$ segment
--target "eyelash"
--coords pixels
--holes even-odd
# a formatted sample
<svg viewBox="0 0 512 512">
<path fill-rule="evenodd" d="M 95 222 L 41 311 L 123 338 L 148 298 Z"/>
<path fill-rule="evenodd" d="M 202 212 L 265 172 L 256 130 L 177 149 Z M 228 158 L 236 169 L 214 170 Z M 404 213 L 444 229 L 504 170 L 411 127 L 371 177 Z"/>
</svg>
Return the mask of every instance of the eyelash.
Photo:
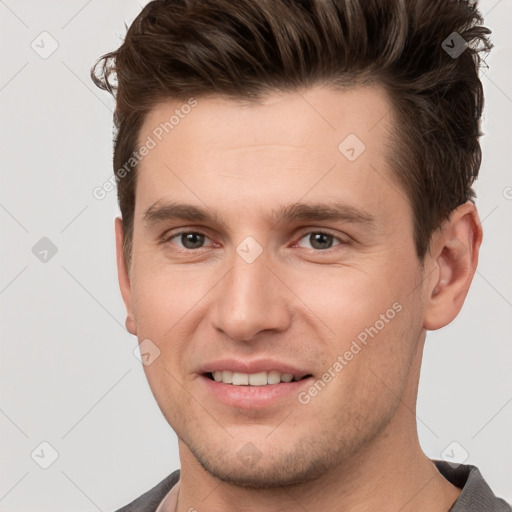
<svg viewBox="0 0 512 512">
<path fill-rule="evenodd" d="M 303 233 L 300 237 L 297 242 L 294 243 L 294 248 L 298 242 L 307 236 L 314 234 L 321 234 L 330 237 L 339 242 L 338 244 L 323 250 L 311 248 L 312 249 L 307 248 L 305 249 L 319 253 L 324 253 L 328 252 L 332 249 L 345 245 L 348 243 L 346 240 L 342 240 L 341 238 L 330 233 L 325 231 L 320 231 L 314 230 Z M 165 234 L 163 237 L 162 243 L 169 243 L 173 239 L 181 236 L 187 234 L 192 234 L 201 235 L 208 239 L 210 238 L 204 233 L 200 231 L 180 231 L 167 236 Z M 200 247 L 195 249 L 179 248 L 180 251 L 187 252 L 192 252 L 200 250 L 206 247 Z"/>
</svg>

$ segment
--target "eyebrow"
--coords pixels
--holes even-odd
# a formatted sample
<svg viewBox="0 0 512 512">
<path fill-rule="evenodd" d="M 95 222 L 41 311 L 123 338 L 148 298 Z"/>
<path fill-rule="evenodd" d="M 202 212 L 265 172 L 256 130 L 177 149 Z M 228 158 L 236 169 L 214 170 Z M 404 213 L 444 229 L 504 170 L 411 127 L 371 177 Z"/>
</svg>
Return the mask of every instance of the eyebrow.
<svg viewBox="0 0 512 512">
<path fill-rule="evenodd" d="M 316 204 L 295 203 L 273 209 L 269 219 L 275 225 L 283 221 L 315 221 L 330 220 L 369 225 L 375 222 L 375 217 L 370 213 L 348 204 L 340 203 L 324 203 Z M 219 219 L 218 215 L 211 210 L 190 204 L 173 202 L 165 203 L 158 201 L 146 210 L 143 215 L 144 222 L 149 226 L 165 221 L 176 219 L 212 223 L 227 228 L 226 223 Z"/>
</svg>

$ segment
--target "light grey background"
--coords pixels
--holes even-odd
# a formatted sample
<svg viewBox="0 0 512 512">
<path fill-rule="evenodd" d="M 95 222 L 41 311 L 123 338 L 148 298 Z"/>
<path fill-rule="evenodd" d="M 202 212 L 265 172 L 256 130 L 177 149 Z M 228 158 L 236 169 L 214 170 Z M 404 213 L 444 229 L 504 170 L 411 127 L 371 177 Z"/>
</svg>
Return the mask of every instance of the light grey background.
<svg viewBox="0 0 512 512">
<path fill-rule="evenodd" d="M 118 211 L 114 191 L 101 201 L 92 197 L 92 189 L 111 177 L 112 99 L 91 84 L 88 72 L 97 57 L 119 46 L 126 29 L 142 6 L 135 0 L 44 1 L 0 0 L 1 73 L 0 77 L 1 133 L 1 163 L 0 214 L 3 248 L 1 255 L 0 294 L 2 335 L 0 425 L 1 433 L 0 512 L 113 510 L 144 492 L 179 466 L 176 437 L 163 418 L 151 394 L 139 361 L 132 355 L 137 341 L 124 330 L 124 309 L 118 289 L 115 262 L 113 220 Z M 512 248 L 512 185 L 510 147 L 512 108 L 512 34 L 512 3 L 508 0 L 487 0 L 480 3 L 496 47 L 487 61 L 490 67 L 482 77 L 487 97 L 483 143 L 484 158 L 477 190 L 485 237 L 479 269 L 462 312 L 453 324 L 428 336 L 419 396 L 418 415 L 421 442 L 429 457 L 438 458 L 447 452 L 478 466 L 496 493 L 512 502 L 512 381 L 509 373 L 512 359 L 512 273 L 510 267 Z M 59 251 L 42 263 L 31 250 L 42 237 L 48 237 Z M 35 463 L 51 462 L 51 449 L 39 444 L 46 440 L 59 453 L 56 461 L 46 470 Z M 47 57 L 55 42 L 59 47 Z"/>
</svg>

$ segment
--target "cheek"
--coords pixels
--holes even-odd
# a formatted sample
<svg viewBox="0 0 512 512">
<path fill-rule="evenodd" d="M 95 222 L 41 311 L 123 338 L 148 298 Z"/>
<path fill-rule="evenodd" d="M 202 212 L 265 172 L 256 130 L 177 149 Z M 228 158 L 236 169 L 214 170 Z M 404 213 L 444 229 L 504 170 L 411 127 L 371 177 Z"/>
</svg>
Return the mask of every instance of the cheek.
<svg viewBox="0 0 512 512">
<path fill-rule="evenodd" d="M 296 290 L 297 294 L 315 313 L 309 316 L 319 332 L 327 333 L 317 337 L 318 349 L 322 353 L 328 370 L 341 356 L 343 368 L 338 374 L 344 376 L 337 380 L 339 386 L 353 386 L 355 394 L 375 391 L 383 386 L 377 377 L 382 377 L 394 389 L 399 389 L 405 379 L 421 333 L 421 299 L 419 290 L 413 291 L 417 283 L 417 272 L 413 264 L 401 266 L 391 263 L 387 265 L 374 265 L 372 273 L 353 268 L 332 269 L 319 275 L 310 274 L 306 280 L 302 279 Z"/>
<path fill-rule="evenodd" d="M 318 321 L 322 321 L 329 330 L 331 336 L 343 340 L 351 339 L 357 336 L 360 332 L 377 324 L 379 331 L 383 330 L 382 321 L 386 326 L 397 317 L 397 311 L 404 299 L 404 288 L 397 279 L 391 284 L 383 272 L 368 273 L 361 269 L 347 267 L 334 269 L 321 269 L 308 273 L 306 277 L 294 280 L 297 284 L 293 291 L 301 298 L 305 305 L 310 307 Z"/>
<path fill-rule="evenodd" d="M 175 410 L 177 403 L 186 408 L 186 397 L 182 398 L 182 367 L 183 353 L 187 347 L 187 342 L 190 338 L 186 331 L 188 318 L 187 314 L 191 312 L 198 301 L 195 285 L 180 278 L 179 272 L 154 267 L 150 264 L 145 266 L 141 263 L 134 267 L 132 285 L 133 311 L 136 322 L 139 342 L 143 342 L 148 339 L 158 347 L 158 357 L 150 364 L 143 366 L 148 382 L 160 408 L 165 415 L 167 410 Z"/>
<path fill-rule="evenodd" d="M 323 355 L 327 354 L 325 372 L 320 379 L 328 384 L 324 387 L 319 383 L 317 387 L 318 391 L 308 389 L 307 393 L 311 397 L 311 404 L 316 414 L 325 414 L 325 422 L 344 426 L 345 432 L 339 435 L 345 437 L 378 428 L 391 418 L 399 404 L 408 385 L 412 364 L 418 344 L 419 330 L 415 333 L 411 326 L 418 323 L 417 307 L 413 304 L 402 302 L 387 303 L 391 298 L 386 296 L 381 303 L 372 297 L 372 302 L 368 299 L 363 306 L 347 301 L 345 310 L 340 312 L 336 318 L 333 314 L 331 323 L 337 334 L 332 343 L 322 348 Z"/>
<path fill-rule="evenodd" d="M 133 310 L 137 325 L 139 336 L 162 338 L 171 333 L 175 327 L 195 306 L 208 291 L 208 280 L 200 279 L 189 272 L 183 272 L 175 268 L 147 264 L 142 260 L 134 266 L 132 284 L 132 290 Z"/>
</svg>

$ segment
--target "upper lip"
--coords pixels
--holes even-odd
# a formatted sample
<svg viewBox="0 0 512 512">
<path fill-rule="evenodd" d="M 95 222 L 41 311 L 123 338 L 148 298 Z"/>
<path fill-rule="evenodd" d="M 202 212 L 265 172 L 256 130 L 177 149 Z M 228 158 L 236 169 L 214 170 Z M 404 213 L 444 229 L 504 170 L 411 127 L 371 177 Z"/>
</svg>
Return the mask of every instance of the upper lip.
<svg viewBox="0 0 512 512">
<path fill-rule="evenodd" d="M 245 360 L 227 359 L 220 359 L 205 364 L 200 367 L 198 373 L 202 374 L 225 370 L 235 372 L 251 374 L 267 371 L 268 372 L 273 370 L 283 374 L 292 374 L 295 378 L 299 379 L 312 373 L 303 367 L 293 365 L 272 359 L 260 359 L 249 361 Z"/>
</svg>

